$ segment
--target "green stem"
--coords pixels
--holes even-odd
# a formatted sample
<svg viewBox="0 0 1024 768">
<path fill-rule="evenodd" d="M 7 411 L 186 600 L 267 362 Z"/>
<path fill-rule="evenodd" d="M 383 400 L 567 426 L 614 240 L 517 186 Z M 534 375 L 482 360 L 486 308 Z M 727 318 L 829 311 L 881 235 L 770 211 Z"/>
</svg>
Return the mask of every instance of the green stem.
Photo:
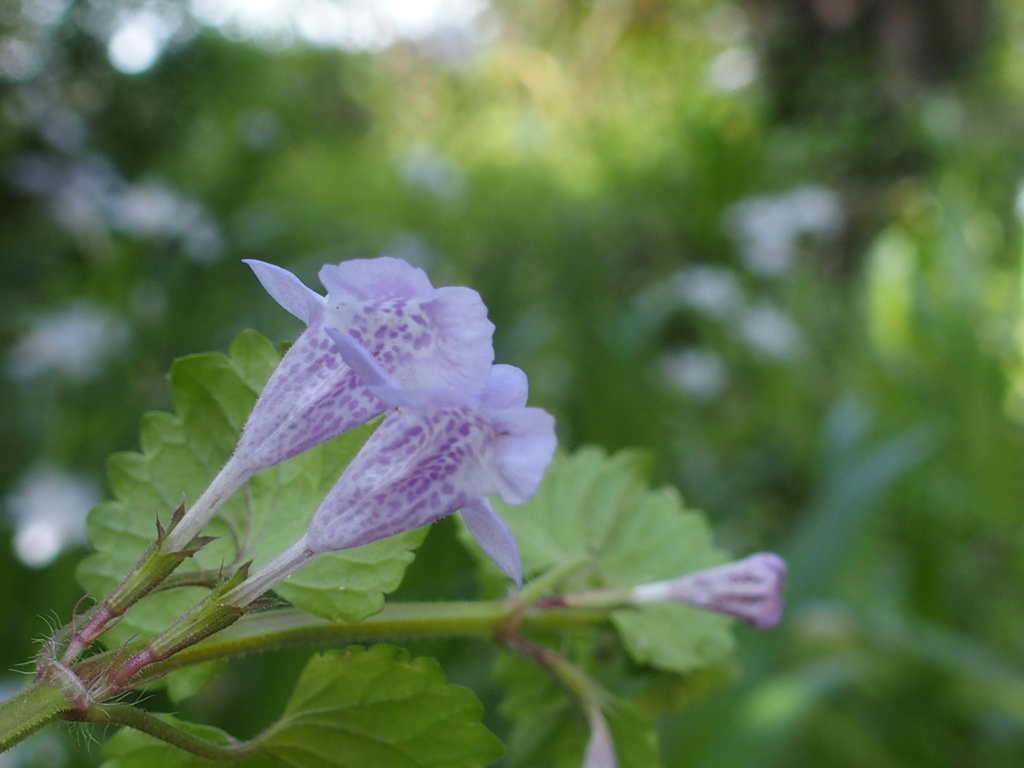
<svg viewBox="0 0 1024 768">
<path fill-rule="evenodd" d="M 208 569 L 182 573 L 175 572 L 166 578 L 154 591 L 165 591 L 185 587 L 205 587 L 212 590 L 218 587 L 224 580 L 222 570 Z"/>
<path fill-rule="evenodd" d="M 128 609 L 160 584 L 188 557 L 192 555 L 193 551 L 186 551 L 162 554 L 160 550 L 160 537 L 157 542 L 150 547 L 118 586 L 94 609 L 90 611 L 84 625 L 73 633 L 61 660 L 69 666 L 104 632 L 116 623 Z"/>
<path fill-rule="evenodd" d="M 102 704 L 91 707 L 85 714 L 84 721 L 96 723 L 124 725 L 152 736 L 205 759 L 224 761 L 235 761 L 259 749 L 256 742 L 237 742 L 226 745 L 213 743 L 172 725 L 166 721 L 150 713 L 129 705 L 115 704 Z"/>
<path fill-rule="evenodd" d="M 531 610 L 518 617 L 516 606 L 504 601 L 420 603 L 388 603 L 381 612 L 358 623 L 331 622 L 293 608 L 277 609 L 245 616 L 230 627 L 203 641 L 180 651 L 166 661 L 149 666 L 137 680 L 142 683 L 158 678 L 178 668 L 226 657 L 300 645 L 330 645 L 353 642 L 449 636 L 491 637 L 508 629 L 508 622 L 519 619 L 521 629 L 568 629 L 604 624 L 609 614 L 602 612 Z"/>
<path fill-rule="evenodd" d="M 436 603 L 394 603 L 386 605 L 381 612 L 358 623 L 330 622 L 294 608 L 274 609 L 244 616 L 233 625 L 194 645 L 181 650 L 165 661 L 150 664 L 132 682 L 131 687 L 155 680 L 176 669 L 226 657 L 301 645 L 334 645 L 354 642 L 447 636 L 492 637 L 519 631 L 581 628 L 603 624 L 608 620 L 608 613 L 595 611 L 524 609 L 516 600 L 501 601 Z M 76 710 L 66 694 L 57 685 L 38 682 L 0 704 L 0 752 L 4 751 L 54 719 L 83 719 L 81 710 Z M 103 679 L 115 659 L 140 651 L 146 644 L 140 641 L 127 647 L 96 654 L 74 665 L 71 671 L 81 680 L 94 682 Z M 116 705 L 90 706 L 84 719 L 97 722 L 117 722 L 135 727 L 162 738 L 153 728 L 174 728 L 161 721 L 143 723 L 143 728 L 124 718 L 136 717 L 132 708 L 110 709 Z M 231 750 L 232 759 L 240 757 L 239 748 L 212 745 L 212 749 Z M 179 738 L 194 739 L 189 733 Z"/>
<path fill-rule="evenodd" d="M 58 686 L 51 684 L 37 684 L 27 687 L 8 699 L 0 703 L 0 753 L 5 751 L 72 708 L 71 704 Z"/>
<path fill-rule="evenodd" d="M 539 601 L 558 584 L 584 566 L 589 564 L 591 560 L 589 556 L 583 556 L 562 564 L 551 567 L 544 573 L 528 582 L 518 594 L 519 603 L 524 606 L 531 606 Z"/>
</svg>

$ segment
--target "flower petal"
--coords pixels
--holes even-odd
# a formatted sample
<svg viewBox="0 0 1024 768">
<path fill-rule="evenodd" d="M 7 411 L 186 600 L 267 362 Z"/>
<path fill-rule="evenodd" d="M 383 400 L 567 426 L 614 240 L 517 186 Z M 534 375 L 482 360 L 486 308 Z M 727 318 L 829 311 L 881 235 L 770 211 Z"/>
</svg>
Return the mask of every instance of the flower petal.
<svg viewBox="0 0 1024 768">
<path fill-rule="evenodd" d="M 363 344 L 333 328 L 325 328 L 326 332 L 330 337 L 345 363 L 353 370 L 365 386 L 373 388 L 380 388 L 399 389 L 400 385 L 380 365 Z"/>
<path fill-rule="evenodd" d="M 617 768 L 618 762 L 610 730 L 606 720 L 597 705 L 591 704 L 586 706 L 591 733 L 590 738 L 586 747 L 581 768 Z"/>
<path fill-rule="evenodd" d="M 528 380 L 525 373 L 520 369 L 510 365 L 498 364 L 493 365 L 484 386 L 481 398 L 483 405 L 490 409 L 498 409 L 521 408 L 526 406 L 528 395 Z"/>
<path fill-rule="evenodd" d="M 245 463 L 250 473 L 286 460 L 311 447 L 362 424 L 387 409 L 344 363 L 323 331 L 321 317 L 316 317 L 286 353 L 264 388 L 245 425 L 236 450 L 236 457 Z"/>
<path fill-rule="evenodd" d="M 494 355 L 492 339 L 495 327 L 488 319 L 486 307 L 477 291 L 464 287 L 444 287 L 436 290 L 435 298 L 423 304 L 422 309 L 433 328 L 434 338 L 434 363 L 444 375 L 432 380 L 422 375 L 419 380 L 420 386 L 441 386 L 478 392 L 490 373 Z"/>
<path fill-rule="evenodd" d="M 322 503 L 311 521 L 308 538 L 315 551 L 324 552 L 354 547 L 422 526 L 454 512 L 489 492 L 489 473 L 481 459 L 488 451 L 494 435 L 482 415 L 469 409 L 420 410 L 400 409 L 391 414 L 371 436 Z"/>
<path fill-rule="evenodd" d="M 425 272 L 400 259 L 385 256 L 369 259 L 352 259 L 336 265 L 329 264 L 320 269 L 319 279 L 329 293 L 329 301 L 362 301 L 370 299 L 395 298 L 410 299 L 415 298 L 430 299 L 435 290 Z"/>
<path fill-rule="evenodd" d="M 508 504 L 522 504 L 535 493 L 545 470 L 550 463 L 557 445 L 553 416 L 540 408 L 516 408 L 488 411 L 488 417 L 498 435 L 495 459 L 495 490 Z"/>
<path fill-rule="evenodd" d="M 264 288 L 280 305 L 290 313 L 309 324 L 316 313 L 323 310 L 325 299 L 300 281 L 294 274 L 276 265 L 252 259 L 243 259 L 243 262 L 249 265 Z"/>
<path fill-rule="evenodd" d="M 522 587 L 522 567 L 516 539 L 510 528 L 487 499 L 485 498 L 466 505 L 461 510 L 462 517 L 468 529 L 483 550 L 516 584 L 517 588 Z"/>
<path fill-rule="evenodd" d="M 388 407 L 404 407 L 422 410 L 450 407 L 474 406 L 475 401 L 471 396 L 450 390 L 435 387 L 423 389 L 402 388 L 379 364 L 376 360 L 360 342 L 331 328 L 326 328 L 327 332 L 344 361 L 375 396 Z"/>
<path fill-rule="evenodd" d="M 331 288 L 325 311 L 325 326 L 338 329 L 364 345 L 372 356 L 403 386 L 414 388 L 442 387 L 478 393 L 488 376 L 493 358 L 493 325 L 487 318 L 486 308 L 477 293 L 467 288 L 432 288 L 422 271 L 414 270 L 423 279 L 405 280 L 395 278 L 390 267 L 382 270 L 376 260 L 358 260 L 322 270 L 322 278 Z M 393 293 L 382 296 L 383 287 L 392 287 Z M 410 278 L 405 272 L 400 272 L 399 278 Z M 375 284 L 368 278 L 375 276 L 379 279 Z"/>
</svg>

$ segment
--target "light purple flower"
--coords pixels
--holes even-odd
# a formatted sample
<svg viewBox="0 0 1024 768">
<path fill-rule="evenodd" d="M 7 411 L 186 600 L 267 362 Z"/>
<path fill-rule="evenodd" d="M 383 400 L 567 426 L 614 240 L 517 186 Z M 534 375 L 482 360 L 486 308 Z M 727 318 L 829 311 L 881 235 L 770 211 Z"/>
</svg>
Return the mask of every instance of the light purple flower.
<svg viewBox="0 0 1024 768">
<path fill-rule="evenodd" d="M 525 407 L 528 387 L 524 372 L 508 365 L 495 365 L 477 395 L 438 387 L 406 388 L 394 381 L 360 342 L 349 336 L 330 332 L 345 361 L 378 399 L 395 409 L 370 438 L 317 510 L 305 538 L 308 548 L 315 553 L 348 549 L 419 527 L 461 509 L 466 524 L 486 553 L 519 585 L 521 581 L 521 566 L 514 536 L 486 497 L 495 492 L 511 505 L 525 502 L 536 490 L 556 447 L 553 416 L 540 409 Z"/>
<path fill-rule="evenodd" d="M 781 619 L 786 568 L 785 562 L 775 553 L 757 553 L 746 558 L 699 571 L 677 579 L 640 585 L 632 589 L 631 598 L 633 604 L 670 601 L 680 602 L 732 616 L 760 629 L 773 628 Z"/>
<path fill-rule="evenodd" d="M 232 458 L 165 542 L 164 551 L 182 550 L 214 514 L 221 504 L 256 471 L 277 464 L 380 415 L 387 408 L 343 361 L 326 331 L 332 329 L 359 341 L 399 386 L 479 391 L 488 376 L 493 358 L 492 338 L 494 327 L 478 292 L 462 287 L 434 288 L 424 272 L 399 259 L 382 257 L 325 265 L 318 276 L 328 291 L 326 298 L 311 290 L 287 270 L 261 261 L 246 260 L 268 293 L 286 309 L 308 325 L 282 359 L 251 412 Z"/>
<path fill-rule="evenodd" d="M 478 390 L 488 375 L 493 358 L 492 338 L 494 327 L 487 319 L 487 310 L 477 292 L 465 287 L 434 288 L 424 272 L 398 259 L 383 257 L 323 266 L 319 278 L 329 292 L 326 298 L 312 291 L 286 270 L 259 261 L 247 260 L 266 290 L 286 309 L 307 323 L 307 328 L 283 358 L 249 417 L 235 453 L 256 469 L 271 466 L 371 419 L 386 408 L 342 361 L 324 328 L 334 329 L 359 341 L 402 386 Z"/>
<path fill-rule="evenodd" d="M 586 708 L 591 732 L 590 738 L 585 749 L 583 761 L 581 768 L 617 768 L 618 762 L 616 752 L 609 727 L 599 707 L 595 705 L 591 705 Z"/>
</svg>

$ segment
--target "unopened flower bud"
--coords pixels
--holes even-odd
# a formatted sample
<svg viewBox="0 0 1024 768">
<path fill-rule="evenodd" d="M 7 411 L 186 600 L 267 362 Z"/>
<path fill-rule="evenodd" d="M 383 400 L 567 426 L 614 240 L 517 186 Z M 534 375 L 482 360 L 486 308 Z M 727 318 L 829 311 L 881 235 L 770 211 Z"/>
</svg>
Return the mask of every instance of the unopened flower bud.
<svg viewBox="0 0 1024 768">
<path fill-rule="evenodd" d="M 675 601 L 732 616 L 760 629 L 772 628 L 780 621 L 783 605 L 782 595 L 787 567 L 781 557 L 773 553 L 758 553 L 743 559 L 699 571 L 677 579 L 640 585 L 631 590 L 630 601 L 635 604 Z"/>
</svg>

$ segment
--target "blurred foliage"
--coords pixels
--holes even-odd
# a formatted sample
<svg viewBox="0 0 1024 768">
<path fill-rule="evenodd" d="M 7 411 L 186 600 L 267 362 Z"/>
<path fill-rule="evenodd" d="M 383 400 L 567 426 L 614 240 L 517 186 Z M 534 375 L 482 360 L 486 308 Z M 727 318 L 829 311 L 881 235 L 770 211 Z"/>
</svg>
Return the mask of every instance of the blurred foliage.
<svg viewBox="0 0 1024 768">
<path fill-rule="evenodd" d="M 176 355 L 225 347 L 244 326 L 283 340 L 299 330 L 263 293 L 239 259 L 250 256 L 286 265 L 311 284 L 322 262 L 387 252 L 423 265 L 437 282 L 470 284 L 482 292 L 497 326 L 498 358 L 527 369 L 536 402 L 557 414 L 562 444 L 649 448 L 658 480 L 672 482 L 716 523 L 719 544 L 738 553 L 772 547 L 792 558 L 789 620 L 772 635 L 741 632 L 738 680 L 661 723 L 666 766 L 1019 766 L 1024 758 L 1024 481 L 1020 186 L 1024 173 L 1024 3 L 1014 0 L 908 3 L 891 0 L 753 0 L 741 7 L 704 0 L 496 0 L 473 35 L 448 31 L 372 52 L 259 40 L 202 26 L 183 5 L 88 1 L 0 0 L 0 424 L 0 485 L 12 511 L 22 477 L 49 464 L 99 480 L 108 453 L 134 449 L 141 412 L 171 406 L 164 373 Z M 0 656 L 7 668 L 28 659 L 51 617 L 67 618 L 78 596 L 71 573 L 83 550 L 74 548 L 43 570 L 28 569 L 11 555 L 0 560 Z M 278 711 L 308 653 L 290 652 L 241 662 L 184 708 L 244 736 Z M 422 599 L 466 596 L 473 567 L 446 523 L 432 531 L 397 596 Z M 153 66 L 129 75 L 112 67 L 107 47 L 128 14 L 158 6 L 179 22 Z M 438 640 L 411 648 L 440 657 L 450 680 L 482 688 L 491 726 L 503 734 L 480 645 Z M 97 750 L 53 734 L 21 753 L 28 765 L 97 764 Z M 259 685 L 265 697 L 242 693 L 242 682 Z"/>
</svg>

